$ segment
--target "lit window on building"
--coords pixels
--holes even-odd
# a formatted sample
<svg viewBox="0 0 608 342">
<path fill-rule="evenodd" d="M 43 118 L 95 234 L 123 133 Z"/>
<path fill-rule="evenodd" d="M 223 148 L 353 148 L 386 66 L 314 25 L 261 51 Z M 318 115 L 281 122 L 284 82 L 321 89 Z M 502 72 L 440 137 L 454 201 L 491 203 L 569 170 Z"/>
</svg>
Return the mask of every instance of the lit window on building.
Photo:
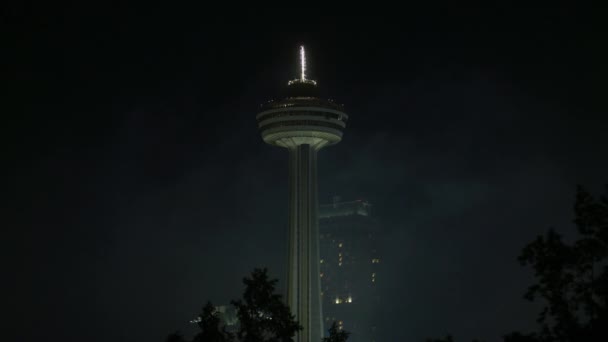
<svg viewBox="0 0 608 342">
<path fill-rule="evenodd" d="M 324 275 L 324 274 L 322 271 L 320 274 L 321 279 L 323 277 Z"/>
<path fill-rule="evenodd" d="M 343 246 L 343 243 L 339 243 L 338 246 L 340 248 L 344 247 Z"/>
<path fill-rule="evenodd" d="M 349 303 L 352 303 L 352 298 L 350 295 L 347 299 L 348 304 Z"/>
<path fill-rule="evenodd" d="M 380 259 L 376 258 L 374 258 L 373 260 L 372 258 L 372 263 L 375 264 L 380 263 Z"/>
<path fill-rule="evenodd" d="M 320 259 L 320 263 L 323 264 L 324 263 L 324 259 Z"/>
<path fill-rule="evenodd" d="M 335 302 L 335 304 L 341 304 L 342 302 L 342 300 L 338 297 L 336 297 Z"/>
</svg>

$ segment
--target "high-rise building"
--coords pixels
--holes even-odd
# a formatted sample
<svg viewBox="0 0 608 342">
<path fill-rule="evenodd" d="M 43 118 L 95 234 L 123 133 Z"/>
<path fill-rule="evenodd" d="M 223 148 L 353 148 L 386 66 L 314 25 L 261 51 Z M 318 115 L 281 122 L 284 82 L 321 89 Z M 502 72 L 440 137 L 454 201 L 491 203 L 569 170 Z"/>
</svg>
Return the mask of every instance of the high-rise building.
<svg viewBox="0 0 608 342">
<path fill-rule="evenodd" d="M 339 327 L 352 333 L 348 341 L 359 342 L 370 342 L 377 341 L 376 335 L 376 328 L 377 324 L 374 312 L 378 304 L 379 294 L 376 289 L 377 283 L 381 278 L 378 273 L 381 260 L 377 250 L 376 239 L 378 228 L 377 221 L 371 216 L 371 204 L 363 200 L 344 202 L 340 201 L 339 197 L 335 197 L 332 204 L 321 205 L 319 214 L 320 246 L 321 255 L 320 264 L 324 317 L 326 326 L 336 321 Z"/>
<path fill-rule="evenodd" d="M 300 78 L 288 82 L 287 97 L 279 101 L 270 101 L 262 106 L 262 110 L 256 117 L 263 140 L 268 144 L 285 148 L 289 150 L 289 221 L 287 302 L 292 312 L 304 329 L 296 337 L 296 342 L 319 342 L 324 334 L 320 285 L 317 176 L 317 152 L 323 147 L 335 144 L 341 141 L 348 117 L 342 106 L 319 97 L 316 81 L 306 78 L 306 61 L 304 47 L 300 48 L 301 69 Z"/>
</svg>

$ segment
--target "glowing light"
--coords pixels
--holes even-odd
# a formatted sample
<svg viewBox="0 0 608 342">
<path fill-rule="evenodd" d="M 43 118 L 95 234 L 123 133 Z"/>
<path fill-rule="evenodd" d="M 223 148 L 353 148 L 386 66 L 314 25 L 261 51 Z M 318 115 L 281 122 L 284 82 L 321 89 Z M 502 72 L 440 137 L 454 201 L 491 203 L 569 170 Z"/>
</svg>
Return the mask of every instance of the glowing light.
<svg viewBox="0 0 608 342">
<path fill-rule="evenodd" d="M 301 71 L 301 80 L 306 80 L 306 73 L 305 75 L 306 69 L 306 59 L 304 45 L 300 46 L 300 53 Z"/>
<path fill-rule="evenodd" d="M 350 295 L 347 299 L 348 304 L 349 303 L 352 303 L 352 298 Z"/>
<path fill-rule="evenodd" d="M 304 45 L 300 46 L 300 78 L 288 81 L 288 85 L 297 84 L 303 84 L 301 83 L 316 85 L 316 81 L 307 79 L 306 76 L 307 67 L 306 62 L 306 57 Z"/>
<path fill-rule="evenodd" d="M 290 85 L 304 82 L 305 83 L 316 85 L 317 84 L 316 81 L 312 80 L 307 80 L 309 79 L 304 80 L 298 79 L 294 79 L 296 80 L 292 80 L 288 81 L 288 85 Z M 286 105 L 285 107 L 287 107 Z"/>
</svg>

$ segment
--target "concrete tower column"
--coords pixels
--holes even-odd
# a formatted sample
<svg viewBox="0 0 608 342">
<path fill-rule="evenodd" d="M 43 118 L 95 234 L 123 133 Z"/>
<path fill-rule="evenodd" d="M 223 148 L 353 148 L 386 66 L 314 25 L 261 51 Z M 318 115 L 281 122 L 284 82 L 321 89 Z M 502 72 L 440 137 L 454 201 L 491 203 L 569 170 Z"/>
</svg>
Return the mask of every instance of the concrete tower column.
<svg viewBox="0 0 608 342">
<path fill-rule="evenodd" d="M 289 252 L 288 271 L 289 285 L 287 291 L 288 304 L 299 323 L 306 328 L 298 334 L 296 341 L 301 342 L 320 341 L 323 334 L 323 326 L 321 302 L 319 268 L 319 255 L 317 173 L 317 148 L 308 144 L 303 144 L 289 148 Z"/>
</svg>

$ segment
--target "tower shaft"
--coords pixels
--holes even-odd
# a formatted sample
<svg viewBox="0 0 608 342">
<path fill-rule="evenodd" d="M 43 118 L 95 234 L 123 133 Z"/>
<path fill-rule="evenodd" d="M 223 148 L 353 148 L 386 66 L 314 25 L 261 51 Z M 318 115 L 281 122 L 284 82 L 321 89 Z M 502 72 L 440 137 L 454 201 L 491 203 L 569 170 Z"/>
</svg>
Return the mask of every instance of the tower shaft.
<svg viewBox="0 0 608 342">
<path fill-rule="evenodd" d="M 263 139 L 268 144 L 284 148 L 289 151 L 289 183 L 288 268 L 286 294 L 286 300 L 291 312 L 303 328 L 296 336 L 295 342 L 319 342 L 324 334 L 323 324 L 319 250 L 317 174 L 317 153 L 321 148 L 339 143 L 341 141 L 348 117 L 342 105 L 319 96 L 316 81 L 306 78 L 306 60 L 304 48 L 300 48 L 301 65 L 301 78 L 288 81 L 287 97 L 279 101 L 269 101 L 261 106 L 262 110 L 255 117 Z"/>
<path fill-rule="evenodd" d="M 320 287 L 319 264 L 318 200 L 317 187 L 317 148 L 308 144 L 300 144 L 289 148 L 289 247 L 287 300 L 292 312 L 304 329 L 296 337 L 296 342 L 314 342 L 321 341 L 323 328 Z"/>
</svg>

